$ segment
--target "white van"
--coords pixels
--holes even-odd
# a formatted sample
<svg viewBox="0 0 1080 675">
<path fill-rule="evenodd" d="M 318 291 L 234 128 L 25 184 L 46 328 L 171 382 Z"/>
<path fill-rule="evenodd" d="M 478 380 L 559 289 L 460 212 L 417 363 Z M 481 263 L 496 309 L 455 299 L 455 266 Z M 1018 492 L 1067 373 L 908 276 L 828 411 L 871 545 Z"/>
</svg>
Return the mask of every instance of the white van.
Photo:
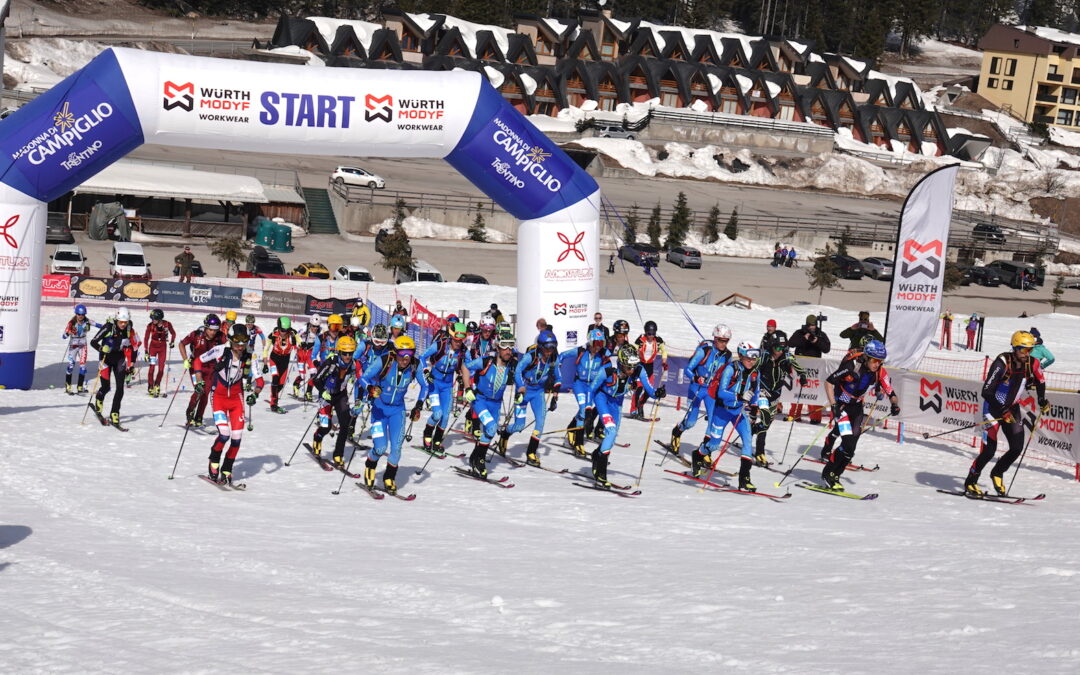
<svg viewBox="0 0 1080 675">
<path fill-rule="evenodd" d="M 417 259 L 412 270 L 398 268 L 395 277 L 395 283 L 405 283 L 418 281 L 431 282 L 443 282 L 445 281 L 441 273 L 431 265 L 425 261 Z"/>
<path fill-rule="evenodd" d="M 150 266 L 147 262 L 141 245 L 129 242 L 117 242 L 113 244 L 110 260 L 110 272 L 113 278 L 149 280 L 151 277 Z"/>
</svg>

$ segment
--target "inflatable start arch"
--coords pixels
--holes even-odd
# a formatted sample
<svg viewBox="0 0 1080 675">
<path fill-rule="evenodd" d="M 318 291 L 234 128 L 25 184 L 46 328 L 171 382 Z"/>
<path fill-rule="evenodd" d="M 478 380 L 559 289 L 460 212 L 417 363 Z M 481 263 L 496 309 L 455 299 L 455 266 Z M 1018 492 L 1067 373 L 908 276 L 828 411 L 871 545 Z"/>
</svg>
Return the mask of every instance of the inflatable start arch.
<svg viewBox="0 0 1080 675">
<path fill-rule="evenodd" d="M 589 318 L 598 306 L 598 187 L 594 180 L 502 98 L 479 73 L 313 68 L 165 54 L 117 48 L 102 51 L 92 62 L 0 123 L 0 387 L 30 388 L 38 333 L 47 205 L 143 143 L 226 150 L 338 156 L 442 157 L 521 223 L 518 234 L 518 293 L 519 343 L 529 343 L 535 318 L 553 318 L 562 344 L 584 343 Z"/>
</svg>

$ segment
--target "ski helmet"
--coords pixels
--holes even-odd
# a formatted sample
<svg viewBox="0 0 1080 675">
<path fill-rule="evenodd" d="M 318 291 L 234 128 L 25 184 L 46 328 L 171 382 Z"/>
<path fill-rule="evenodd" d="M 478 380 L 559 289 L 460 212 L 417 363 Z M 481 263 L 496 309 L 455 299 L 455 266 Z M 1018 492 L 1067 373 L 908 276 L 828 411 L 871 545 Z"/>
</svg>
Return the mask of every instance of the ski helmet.
<svg viewBox="0 0 1080 675">
<path fill-rule="evenodd" d="M 550 347 L 553 348 L 557 345 L 557 339 L 554 333 L 549 330 L 544 330 L 539 333 L 536 343 L 539 347 L 544 348 Z"/>
<path fill-rule="evenodd" d="M 1024 331 L 1017 331 L 1012 335 L 1011 344 L 1013 349 L 1033 349 L 1036 345 L 1036 339 L 1030 332 Z"/>
<path fill-rule="evenodd" d="M 359 316 L 354 316 L 350 318 L 350 326 L 355 329 L 358 329 L 361 325 L 361 320 Z"/>
<path fill-rule="evenodd" d="M 510 323 L 505 321 L 497 323 L 497 331 L 500 333 L 512 332 L 512 327 Z"/>
<path fill-rule="evenodd" d="M 751 358 L 757 360 L 761 355 L 760 350 L 753 342 L 747 341 L 742 341 L 738 346 L 738 354 L 740 358 Z"/>
<path fill-rule="evenodd" d="M 715 339 L 730 340 L 732 334 L 730 328 L 725 324 L 716 324 L 711 335 Z"/>
<path fill-rule="evenodd" d="M 245 318 L 245 324 L 248 325 L 254 325 L 256 322 L 256 317 L 253 315 L 248 314 Z"/>
<path fill-rule="evenodd" d="M 401 315 L 394 315 L 391 319 L 390 328 L 396 328 L 404 330 L 406 326 L 405 318 Z"/>
<path fill-rule="evenodd" d="M 650 320 L 645 322 L 644 327 L 644 333 L 648 336 L 655 336 L 657 332 L 657 325 L 654 321 Z"/>
<path fill-rule="evenodd" d="M 472 334 L 476 334 L 479 328 L 477 323 L 473 321 L 469 321 L 467 325 L 467 333 Z"/>
<path fill-rule="evenodd" d="M 383 324 L 376 324 L 371 331 L 371 341 L 378 347 L 382 347 L 388 342 L 389 334 L 387 327 Z"/>
<path fill-rule="evenodd" d="M 333 314 L 328 317 L 327 323 L 329 327 L 338 326 L 340 327 L 343 326 L 343 318 L 338 314 Z"/>
<path fill-rule="evenodd" d="M 451 314 L 446 317 L 447 323 L 451 325 L 458 323 L 460 321 L 459 317 L 455 314 Z"/>
<path fill-rule="evenodd" d="M 309 321 L 309 326 L 318 328 L 321 324 L 321 317 L 318 315 L 312 315 Z"/>
<path fill-rule="evenodd" d="M 786 336 L 780 335 L 774 335 L 769 343 L 770 348 L 773 350 L 786 351 L 788 345 Z"/>
<path fill-rule="evenodd" d="M 246 344 L 248 341 L 248 333 L 246 327 L 240 324 L 234 324 L 230 329 L 230 333 L 229 338 L 232 343 L 237 344 Z"/>
<path fill-rule="evenodd" d="M 351 355 L 357 350 L 357 344 L 354 338 L 346 335 L 339 338 L 338 339 L 335 346 L 335 350 L 340 354 L 347 354 Z"/>
<path fill-rule="evenodd" d="M 864 354 L 871 358 L 883 361 L 887 356 L 887 352 L 885 344 L 879 340 L 873 339 L 866 343 L 863 349 Z"/>
<path fill-rule="evenodd" d="M 164 312 L 160 309 L 156 308 L 150 311 L 150 316 L 151 320 L 160 320 L 164 319 Z"/>
<path fill-rule="evenodd" d="M 630 330 L 629 323 L 625 320 L 620 319 L 616 321 L 613 325 L 613 332 L 616 334 L 628 334 Z"/>
<path fill-rule="evenodd" d="M 459 322 L 448 325 L 448 332 L 451 339 L 460 340 L 465 339 L 467 332 L 467 328 L 466 324 Z"/>
<path fill-rule="evenodd" d="M 403 335 L 395 339 L 394 346 L 397 356 L 414 356 L 416 348 L 415 343 L 409 336 Z"/>
<path fill-rule="evenodd" d="M 221 325 L 221 321 L 219 317 L 215 314 L 211 313 L 206 316 L 204 322 L 204 327 L 214 329 L 219 329 Z"/>
<path fill-rule="evenodd" d="M 621 366 L 631 368 L 640 364 L 640 357 L 637 348 L 628 344 L 623 344 L 618 353 L 618 361 Z"/>
<path fill-rule="evenodd" d="M 237 313 L 233 310 L 226 311 L 225 320 L 226 322 L 235 323 L 238 317 Z"/>
<path fill-rule="evenodd" d="M 75 305 L 74 311 L 75 315 L 81 316 L 85 316 L 87 314 L 87 310 L 85 306 L 81 304 Z"/>
<path fill-rule="evenodd" d="M 117 311 L 115 316 L 116 322 L 123 322 L 127 323 L 130 322 L 130 315 L 128 310 L 124 307 L 120 307 Z"/>
<path fill-rule="evenodd" d="M 495 328 L 495 323 L 493 317 L 489 316 L 491 315 L 487 313 L 483 314 L 479 323 L 479 328 L 482 330 L 490 330 Z"/>
<path fill-rule="evenodd" d="M 589 333 L 589 342 L 598 342 L 603 343 L 605 342 L 605 338 L 603 330 L 598 328 L 593 328 Z"/>
<path fill-rule="evenodd" d="M 291 330 L 291 321 L 290 317 L 283 316 L 278 318 L 277 323 L 278 328 L 284 330 Z"/>
<path fill-rule="evenodd" d="M 499 337 L 497 342 L 500 349 L 512 349 L 515 345 L 515 339 L 513 335 L 509 333 L 502 333 Z"/>
</svg>

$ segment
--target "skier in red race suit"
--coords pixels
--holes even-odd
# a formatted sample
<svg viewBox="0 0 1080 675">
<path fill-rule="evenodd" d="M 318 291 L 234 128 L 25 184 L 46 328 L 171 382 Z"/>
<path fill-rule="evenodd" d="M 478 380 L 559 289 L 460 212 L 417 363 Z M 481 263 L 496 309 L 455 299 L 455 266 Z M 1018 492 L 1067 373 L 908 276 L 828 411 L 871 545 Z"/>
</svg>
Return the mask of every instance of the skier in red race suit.
<svg viewBox="0 0 1080 675">
<path fill-rule="evenodd" d="M 191 371 L 193 383 L 195 390 L 190 399 L 187 410 L 187 424 L 197 427 L 203 426 L 203 416 L 207 403 L 208 393 L 204 387 L 200 389 L 197 385 L 208 381 L 213 373 L 211 369 L 200 366 L 196 370 L 196 359 L 214 347 L 224 344 L 226 340 L 221 331 L 221 320 L 216 314 L 208 314 L 203 326 L 193 331 L 180 342 L 179 348 L 185 371 Z M 191 351 L 190 356 L 187 351 L 190 346 Z"/>
<path fill-rule="evenodd" d="M 196 385 L 196 390 L 202 394 L 209 381 L 213 399 L 212 407 L 214 423 L 218 430 L 218 435 L 213 444 L 209 455 L 208 478 L 217 483 L 231 485 L 233 464 L 238 453 L 246 421 L 245 410 L 244 383 L 253 373 L 257 373 L 254 389 L 246 398 L 247 405 L 254 405 L 260 394 L 264 384 L 258 359 L 248 351 L 248 334 L 245 325 L 234 324 L 231 329 L 228 343 L 216 345 L 195 359 L 195 364 L 207 377 Z M 227 442 L 229 447 L 222 463 L 221 456 Z"/>
<path fill-rule="evenodd" d="M 278 318 L 276 328 L 271 332 L 264 348 L 263 361 L 263 373 L 271 374 L 271 395 L 269 403 L 271 411 L 278 413 L 286 412 L 279 404 L 279 396 L 286 383 L 289 369 L 289 364 L 292 352 L 297 349 L 297 336 L 295 330 L 291 326 L 291 318 L 283 316 Z"/>
<path fill-rule="evenodd" d="M 148 394 L 152 397 L 158 397 L 160 393 L 160 383 L 164 373 L 167 359 L 167 350 L 175 346 L 176 334 L 175 330 L 170 322 L 164 319 L 164 312 L 160 309 L 153 309 L 150 313 L 151 321 L 146 327 L 144 335 L 145 350 L 144 357 L 150 364 L 147 375 Z"/>
</svg>

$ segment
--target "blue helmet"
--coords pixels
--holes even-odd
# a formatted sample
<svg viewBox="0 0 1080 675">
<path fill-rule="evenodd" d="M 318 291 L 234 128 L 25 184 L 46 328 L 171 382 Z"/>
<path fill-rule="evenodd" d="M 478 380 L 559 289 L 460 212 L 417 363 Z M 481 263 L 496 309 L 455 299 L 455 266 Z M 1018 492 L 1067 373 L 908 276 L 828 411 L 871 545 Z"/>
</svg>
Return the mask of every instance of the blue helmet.
<svg viewBox="0 0 1080 675">
<path fill-rule="evenodd" d="M 863 351 L 868 357 L 884 361 L 887 355 L 887 351 L 884 343 L 879 340 L 874 339 L 869 341 L 863 348 Z"/>
<path fill-rule="evenodd" d="M 589 333 L 589 341 L 594 342 L 598 341 L 601 342 L 605 342 L 605 336 L 603 330 L 598 328 L 593 328 Z"/>
<path fill-rule="evenodd" d="M 74 311 L 75 315 L 81 316 L 85 316 L 87 314 L 87 310 L 85 306 L 81 304 L 75 305 Z"/>
<path fill-rule="evenodd" d="M 390 323 L 390 328 L 406 329 L 406 323 L 404 317 L 399 314 L 392 317 Z"/>
<path fill-rule="evenodd" d="M 537 338 L 537 345 L 542 347 L 547 346 L 553 346 L 557 345 L 557 339 L 554 333 L 549 330 L 542 330 Z"/>
</svg>

